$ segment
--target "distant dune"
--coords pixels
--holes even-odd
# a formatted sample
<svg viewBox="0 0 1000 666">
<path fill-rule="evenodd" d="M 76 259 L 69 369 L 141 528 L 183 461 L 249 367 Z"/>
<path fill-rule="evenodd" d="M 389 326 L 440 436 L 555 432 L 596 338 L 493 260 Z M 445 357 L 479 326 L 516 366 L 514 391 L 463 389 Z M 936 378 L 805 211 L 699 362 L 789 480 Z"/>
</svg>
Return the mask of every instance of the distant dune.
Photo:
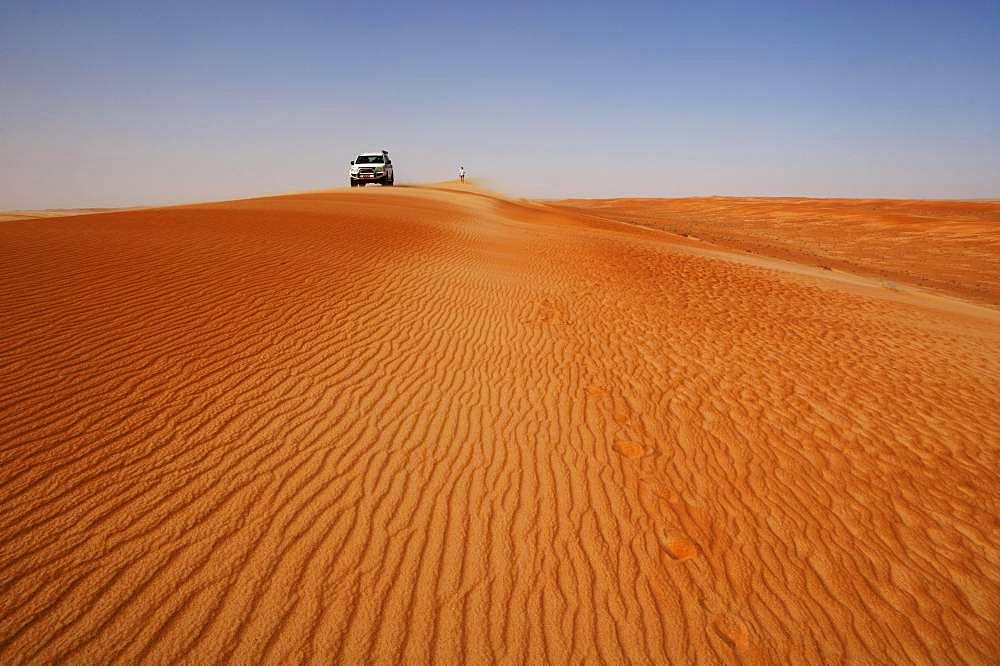
<svg viewBox="0 0 1000 666">
<path fill-rule="evenodd" d="M 537 203 L 440 186 L 343 191 L 0 223 L 0 662 L 455 663 L 997 663 L 1000 658 L 1000 317 L 998 291 L 997 204 L 718 200 Z"/>
<path fill-rule="evenodd" d="M 89 214 L 100 212 L 106 212 L 112 209 L 60 209 L 38 210 L 18 210 L 4 211 L 0 210 L 0 222 L 25 219 L 44 219 L 56 217 L 62 217 Z"/>
<path fill-rule="evenodd" d="M 585 213 L 706 239 L 730 248 L 919 285 L 1000 306 L 1000 201 L 956 201 L 708 197 L 704 198 L 572 200 L 557 203 Z"/>
</svg>

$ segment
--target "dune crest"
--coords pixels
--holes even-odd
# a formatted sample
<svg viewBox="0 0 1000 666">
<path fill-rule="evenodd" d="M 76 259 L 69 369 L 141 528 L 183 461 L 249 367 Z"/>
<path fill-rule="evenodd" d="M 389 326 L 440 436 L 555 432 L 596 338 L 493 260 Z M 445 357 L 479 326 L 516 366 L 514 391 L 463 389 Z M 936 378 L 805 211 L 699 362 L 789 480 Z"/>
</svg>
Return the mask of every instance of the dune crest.
<svg viewBox="0 0 1000 666">
<path fill-rule="evenodd" d="M 858 290 L 832 279 L 725 259 L 674 237 L 555 207 L 447 186 L 318 193 L 0 224 L 0 662 L 225 661 L 234 663 L 753 662 L 995 663 L 1000 655 L 1000 560 L 997 489 L 1000 432 L 1000 325 L 989 308 L 950 309 L 883 290 Z"/>
</svg>

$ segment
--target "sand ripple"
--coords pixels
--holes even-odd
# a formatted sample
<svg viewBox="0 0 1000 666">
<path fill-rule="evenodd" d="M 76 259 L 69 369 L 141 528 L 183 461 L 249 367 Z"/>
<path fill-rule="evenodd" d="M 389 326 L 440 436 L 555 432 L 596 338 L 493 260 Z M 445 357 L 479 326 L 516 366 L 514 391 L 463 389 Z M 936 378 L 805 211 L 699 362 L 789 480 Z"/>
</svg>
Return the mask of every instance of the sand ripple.
<svg viewBox="0 0 1000 666">
<path fill-rule="evenodd" d="M 1000 330 L 994 311 L 958 310 L 700 252 L 664 236 L 540 205 L 440 190 L 401 188 L 315 194 L 4 224 L 0 232 L 0 662 L 221 661 L 236 663 L 733 662 L 996 663 L 1000 655 L 1000 549 L 997 544 L 1000 414 Z"/>
</svg>

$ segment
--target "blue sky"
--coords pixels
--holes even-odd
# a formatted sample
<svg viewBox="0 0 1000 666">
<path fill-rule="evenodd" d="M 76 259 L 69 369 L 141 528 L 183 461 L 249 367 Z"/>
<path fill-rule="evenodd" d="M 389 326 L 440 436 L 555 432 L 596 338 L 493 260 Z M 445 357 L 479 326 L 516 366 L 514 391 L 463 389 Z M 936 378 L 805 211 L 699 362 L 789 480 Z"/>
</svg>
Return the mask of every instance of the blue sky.
<svg viewBox="0 0 1000 666">
<path fill-rule="evenodd" d="M 519 196 L 675 196 L 713 194 L 1000 198 L 1000 2 L 877 2 L 525 3 L 216 3 L 207 9 L 194 2 L 6 2 L 0 6 L 0 209 L 148 204 L 227 198 L 343 185 L 352 153 L 389 148 L 401 182 L 452 178 L 459 163 L 497 189 Z"/>
</svg>

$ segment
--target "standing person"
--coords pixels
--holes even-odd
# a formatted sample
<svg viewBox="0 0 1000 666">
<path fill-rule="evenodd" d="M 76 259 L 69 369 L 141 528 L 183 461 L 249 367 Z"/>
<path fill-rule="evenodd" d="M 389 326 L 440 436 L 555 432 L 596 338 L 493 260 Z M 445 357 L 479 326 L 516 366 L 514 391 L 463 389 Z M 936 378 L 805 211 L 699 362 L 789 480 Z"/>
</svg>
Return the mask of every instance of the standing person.
<svg viewBox="0 0 1000 666">
<path fill-rule="evenodd" d="M 459 180 L 460 178 L 461 183 L 464 183 L 465 179 L 465 170 L 464 165 L 460 165 L 458 172 Z"/>
</svg>

